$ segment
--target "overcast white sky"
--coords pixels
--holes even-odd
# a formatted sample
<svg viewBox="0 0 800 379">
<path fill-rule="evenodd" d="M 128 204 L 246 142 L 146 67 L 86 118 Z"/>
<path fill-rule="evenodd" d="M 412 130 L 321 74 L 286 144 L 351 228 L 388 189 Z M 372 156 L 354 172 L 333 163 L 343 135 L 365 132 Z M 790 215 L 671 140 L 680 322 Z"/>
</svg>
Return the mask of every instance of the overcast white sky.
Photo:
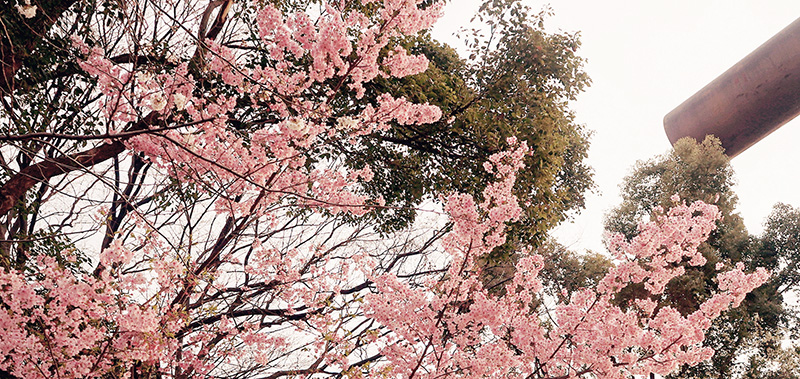
<svg viewBox="0 0 800 379">
<path fill-rule="evenodd" d="M 648 159 L 669 150 L 670 145 L 663 130 L 662 117 L 768 39 L 800 16 L 800 1 L 774 0 L 605 0 L 562 0 L 550 2 L 525 0 L 535 11 L 549 4 L 556 14 L 545 25 L 550 30 L 580 31 L 583 44 L 578 53 L 588 60 L 585 68 L 594 83 L 573 105 L 577 120 L 595 132 L 588 161 L 594 167 L 598 193 L 589 197 L 586 209 L 571 222 L 561 226 L 554 233 L 561 242 L 577 250 L 591 249 L 602 252 L 602 222 L 604 213 L 619 203 L 619 185 L 637 160 Z M 750 233 L 759 233 L 775 202 L 783 202 L 796 207 L 800 206 L 798 167 L 800 162 L 800 118 L 787 124 L 735 158 L 732 163 L 737 174 L 739 202 L 738 208 Z M 480 0 L 451 0 L 433 34 L 439 39 L 454 45 L 458 42 L 450 35 L 469 20 L 480 4 Z"/>
</svg>

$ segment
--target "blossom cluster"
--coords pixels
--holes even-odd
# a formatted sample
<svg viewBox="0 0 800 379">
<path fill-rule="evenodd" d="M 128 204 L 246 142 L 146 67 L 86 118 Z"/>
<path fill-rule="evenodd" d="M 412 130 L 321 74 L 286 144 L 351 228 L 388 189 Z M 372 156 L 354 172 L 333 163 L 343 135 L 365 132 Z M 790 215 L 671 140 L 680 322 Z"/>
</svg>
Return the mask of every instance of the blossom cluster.
<svg viewBox="0 0 800 379">
<path fill-rule="evenodd" d="M 129 377 L 142 366 L 166 378 L 212 375 L 229 371 L 264 373 L 265 377 L 341 375 L 347 377 L 566 377 L 590 374 L 603 379 L 654 372 L 665 375 L 679 365 L 706 360 L 712 351 L 700 345 L 712 320 L 766 280 L 767 272 L 744 273 L 741 266 L 719 274 L 719 291 L 688 317 L 647 297 L 624 309 L 613 300 L 625 286 L 641 283 L 655 299 L 671 279 L 683 273 L 678 263 L 703 264 L 696 247 L 710 234 L 720 214 L 712 205 L 679 203 L 643 228 L 636 239 L 609 238 L 609 248 L 619 262 L 597 287 L 577 291 L 567 303 L 555 304 L 545 296 L 539 275 L 544 259 L 530 251 L 520 251 L 514 276 L 505 286 L 502 296 L 483 287 L 480 261 L 506 242 L 506 225 L 522 216 L 513 186 L 531 147 L 511 136 L 508 150 L 492 155 L 483 167 L 495 177 L 479 198 L 457 193 L 448 197 L 444 208 L 451 226 L 439 241 L 399 248 L 382 240 L 380 232 L 359 241 L 362 230 L 340 220 L 366 225 L 370 218 L 359 218 L 384 201 L 366 196 L 362 186 L 376 175 L 369 165 L 346 170 L 335 156 L 326 161 L 311 154 L 324 144 L 358 143 L 358 138 L 399 125 L 427 124 L 442 118 L 441 109 L 383 93 L 351 109 L 333 111 L 335 101 L 363 101 L 367 83 L 381 76 L 400 77 L 425 71 L 429 61 L 394 45 L 399 39 L 430 27 L 441 11 L 441 4 L 420 0 L 365 0 L 357 1 L 322 1 L 318 12 L 286 12 L 274 2 L 243 3 L 257 8 L 251 43 L 259 58 L 234 43 L 201 40 L 193 57 L 171 57 L 164 65 L 134 65 L 109 58 L 110 53 L 77 37 L 72 42 L 82 56 L 80 67 L 97 81 L 102 112 L 113 138 L 154 166 L 177 187 L 191 185 L 215 202 L 200 212 L 180 212 L 182 205 L 164 204 L 168 227 L 158 231 L 150 226 L 162 215 L 130 213 L 131 233 L 115 237 L 95 258 L 94 274 L 82 274 L 54 258 L 42 256 L 25 271 L 0 270 L 0 369 L 25 378 Z M 171 226 L 186 217 L 188 238 L 171 241 Z M 217 238 L 198 221 L 224 219 Z M 240 118 L 242 106 L 260 117 Z"/>
<path fill-rule="evenodd" d="M 362 97 L 364 84 L 377 77 L 383 67 L 391 76 L 400 77 L 425 71 L 428 60 L 422 55 L 410 55 L 398 46 L 382 60 L 382 50 L 396 37 L 415 33 L 431 26 L 440 13 L 441 3 L 422 9 L 418 1 L 388 0 L 383 2 L 377 19 L 339 3 L 326 4 L 322 13 L 314 19 L 304 11 L 286 15 L 274 5 L 266 4 L 257 12 L 258 43 L 275 64 L 251 66 L 231 48 L 209 40 L 204 70 L 214 74 L 220 82 L 234 90 L 232 94 L 222 95 L 202 90 L 197 83 L 197 72 L 189 72 L 189 61 L 158 71 L 136 71 L 125 65 L 112 62 L 101 49 L 89 47 L 76 36 L 73 42 L 86 56 L 80 66 L 99 81 L 105 115 L 110 121 L 131 122 L 146 112 L 175 126 L 164 132 L 143 134 L 126 140 L 127 145 L 185 180 L 202 182 L 212 178 L 225 182 L 229 197 L 244 195 L 243 202 L 219 204 L 218 210 L 239 213 L 248 209 L 256 193 L 267 192 L 266 203 L 274 203 L 287 194 L 294 194 L 307 204 L 361 213 L 368 199 L 355 193 L 343 179 L 347 174 L 324 169 L 308 170 L 304 152 L 312 147 L 320 136 L 348 139 L 388 128 L 391 121 L 406 125 L 435 122 L 442 116 L 437 106 L 414 103 L 382 93 L 376 107 L 369 105 L 356 114 L 341 116 L 332 124 L 327 121 L 333 116 L 327 103 L 337 96 L 343 83 Z M 238 104 L 249 98 L 254 108 L 276 113 L 279 117 L 272 123 L 249 131 L 249 138 L 243 138 L 229 127 L 230 116 L 236 112 Z M 332 80 L 338 84 L 327 89 L 329 99 L 320 103 L 300 100 Z M 289 65 L 288 56 L 312 59 L 309 66 Z"/>
<path fill-rule="evenodd" d="M 597 287 L 578 290 L 563 304 L 546 298 L 538 274 L 544 265 L 541 256 L 522 251 L 513 280 L 507 284 L 504 296 L 492 295 L 474 273 L 481 271 L 475 259 L 504 243 L 502 236 L 504 223 L 515 220 L 519 213 L 512 190 L 516 171 L 522 168 L 521 158 L 528 148 L 522 144 L 514 150 L 493 156 L 484 167 L 498 176 L 498 182 L 489 185 L 484 193 L 485 201 L 478 206 L 468 195 L 451 196 L 447 206 L 454 227 L 444 243 L 452 263 L 445 280 L 433 282 L 425 289 L 413 288 L 390 274 L 375 278 L 380 292 L 369 297 L 370 315 L 392 330 L 395 336 L 383 351 L 393 372 L 403 377 L 501 377 L 518 378 L 541 377 L 577 377 L 589 373 L 599 378 L 620 378 L 653 373 L 666 375 L 684 364 L 694 365 L 711 357 L 713 350 L 702 345 L 706 331 L 722 311 L 739 305 L 745 294 L 764 283 L 770 275 L 763 268 L 747 275 L 740 266 L 719 275 L 719 292 L 702 304 L 699 310 L 685 317 L 669 306 L 658 307 L 655 301 L 671 279 L 684 273 L 678 262 L 701 266 L 705 261 L 696 248 L 708 237 L 720 215 L 715 206 L 699 202 L 687 205 L 674 198 L 675 206 L 655 220 L 641 225 L 641 233 L 629 242 L 620 235 L 609 237 L 608 246 L 618 261 Z M 615 298 L 624 287 L 643 282 L 650 295 L 624 308 L 615 303 Z"/>
<path fill-rule="evenodd" d="M 157 309 L 134 301 L 129 294 L 138 285 L 129 278 L 119 281 L 104 270 L 99 277 L 76 274 L 58 263 L 53 257 L 39 257 L 33 273 L 0 269 L 0 304 L 4 304 L 4 311 L 0 313 L 0 356 L 11 357 L 0 362 L 0 368 L 20 378 L 47 378 L 56 377 L 71 378 L 100 377 L 105 372 L 126 370 L 114 366 L 121 361 L 157 362 L 170 354 L 176 347 L 175 341 L 167 337 L 178 324 L 167 321 L 169 317 L 158 314 Z M 69 260 L 75 256 L 66 250 L 61 255 Z M 118 246 L 106 255 L 117 255 L 117 250 L 126 250 Z"/>
</svg>

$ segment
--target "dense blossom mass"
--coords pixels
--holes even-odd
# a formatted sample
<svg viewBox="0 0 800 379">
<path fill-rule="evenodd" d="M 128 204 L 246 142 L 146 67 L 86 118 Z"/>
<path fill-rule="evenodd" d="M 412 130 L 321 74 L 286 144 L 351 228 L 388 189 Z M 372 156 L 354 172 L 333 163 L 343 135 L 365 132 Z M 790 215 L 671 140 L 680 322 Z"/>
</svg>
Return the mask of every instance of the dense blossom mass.
<svg viewBox="0 0 800 379">
<path fill-rule="evenodd" d="M 697 248 L 714 228 L 720 214 L 714 206 L 699 202 L 686 204 L 676 197 L 670 210 L 658 210 L 656 220 L 640 225 L 640 233 L 631 240 L 611 235 L 607 244 L 617 263 L 596 287 L 580 289 L 564 303 L 545 295 L 538 275 L 544 260 L 533 251 L 519 251 L 516 269 L 501 291 L 490 291 L 481 280 L 481 259 L 506 242 L 506 225 L 520 218 L 522 211 L 512 190 L 532 147 L 514 138 L 508 139 L 509 150 L 493 154 L 483 168 L 495 177 L 479 197 L 455 193 L 443 200 L 448 226 L 388 234 L 371 230 L 369 212 L 385 202 L 363 194 L 362 185 L 374 178 L 370 166 L 348 171 L 336 156 L 309 158 L 321 144 L 358 143 L 359 137 L 398 125 L 423 125 L 441 119 L 441 109 L 384 93 L 366 101 L 367 85 L 375 79 L 415 75 L 425 70 L 429 60 L 392 43 L 429 28 L 441 13 L 441 4 L 418 0 L 326 1 L 311 11 L 288 12 L 276 3 L 242 4 L 240 11 L 256 18 L 256 38 L 238 46 L 219 44 L 211 37 L 200 41 L 195 54 L 169 57 L 171 62 L 145 69 L 120 59 L 78 34 L 71 40 L 83 71 L 97 81 L 103 119 L 109 130 L 98 148 L 123 141 L 133 165 L 148 163 L 181 195 L 158 204 L 158 212 L 125 211 L 126 227 L 108 235 L 103 250 L 85 262 L 77 245 L 38 257 L 23 267 L 0 267 L 0 369 L 18 378 L 221 377 L 561 378 L 589 375 L 599 378 L 618 378 L 651 373 L 666 374 L 683 364 L 696 364 L 714 353 L 701 345 L 711 321 L 768 278 L 765 269 L 746 274 L 742 267 L 720 268 L 718 291 L 695 312 L 685 316 L 660 301 L 667 283 L 684 272 L 680 264 L 699 265 L 706 263 Z M 99 206 L 87 206 L 98 228 L 113 224 L 119 215 Z M 620 304 L 618 293 L 631 285 L 643 285 L 648 296 Z M 347 92 L 364 105 L 343 113 L 333 106 Z M 232 122 L 244 106 L 259 115 L 243 126 Z M 227 11 L 228 2 L 218 10 L 217 20 Z"/>
</svg>

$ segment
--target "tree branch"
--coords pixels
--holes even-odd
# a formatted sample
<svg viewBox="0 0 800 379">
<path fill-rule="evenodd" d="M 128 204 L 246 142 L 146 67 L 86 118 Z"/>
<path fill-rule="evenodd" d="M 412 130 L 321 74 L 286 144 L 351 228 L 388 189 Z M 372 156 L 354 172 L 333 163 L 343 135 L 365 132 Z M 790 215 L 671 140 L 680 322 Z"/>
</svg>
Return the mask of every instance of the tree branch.
<svg viewBox="0 0 800 379">
<path fill-rule="evenodd" d="M 22 199 L 26 192 L 38 183 L 43 183 L 56 176 L 64 174 L 94 166 L 122 153 L 125 149 L 125 145 L 119 139 L 111 142 L 104 143 L 89 150 L 53 159 L 47 159 L 41 162 L 25 167 L 0 187 L 0 215 L 5 215 Z M 133 132 L 143 130 L 147 130 L 149 125 L 155 121 L 156 115 L 151 113 L 133 126 L 129 131 Z"/>
</svg>

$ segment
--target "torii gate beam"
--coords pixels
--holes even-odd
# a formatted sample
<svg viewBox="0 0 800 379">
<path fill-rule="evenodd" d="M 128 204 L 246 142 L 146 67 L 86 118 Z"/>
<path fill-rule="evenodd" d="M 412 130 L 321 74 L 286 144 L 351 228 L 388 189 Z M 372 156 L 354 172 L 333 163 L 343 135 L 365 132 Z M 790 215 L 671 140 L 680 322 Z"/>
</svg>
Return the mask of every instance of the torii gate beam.
<svg viewBox="0 0 800 379">
<path fill-rule="evenodd" d="M 669 140 L 673 144 L 680 138 L 690 136 L 701 142 L 708 133 L 718 137 L 729 156 L 735 156 L 800 114 L 800 19 L 797 19 L 747 56 L 665 116 L 664 125 Z"/>
</svg>

